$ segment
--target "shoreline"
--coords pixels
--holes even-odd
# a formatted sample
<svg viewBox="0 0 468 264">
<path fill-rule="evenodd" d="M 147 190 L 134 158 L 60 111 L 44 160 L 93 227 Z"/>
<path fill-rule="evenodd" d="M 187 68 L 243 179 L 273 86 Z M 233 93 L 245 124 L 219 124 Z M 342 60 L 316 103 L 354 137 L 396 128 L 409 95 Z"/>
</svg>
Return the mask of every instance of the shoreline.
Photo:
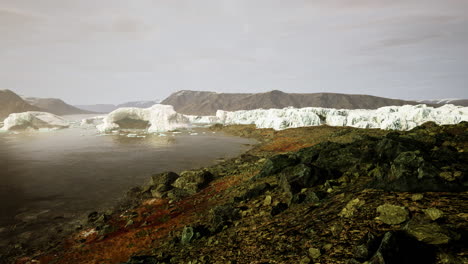
<svg viewBox="0 0 468 264">
<path fill-rule="evenodd" d="M 207 171 L 213 176 L 203 187 L 188 195 L 164 191 L 147 194 L 156 189 L 155 184 L 134 189 L 130 193 L 128 203 L 110 215 L 94 214 L 87 228 L 69 240 L 69 245 L 59 255 L 56 263 L 86 263 L 90 261 L 106 260 L 108 264 L 127 261 L 131 256 L 147 256 L 132 259 L 127 263 L 154 263 L 136 261 L 165 261 L 183 258 L 195 259 L 200 263 L 212 263 L 213 257 L 219 261 L 221 256 L 247 263 L 253 261 L 259 253 L 252 248 L 245 257 L 232 255 L 232 249 L 241 246 L 233 235 L 240 232 L 240 237 L 249 245 L 262 244 L 263 233 L 271 235 L 280 247 L 285 246 L 280 235 L 277 239 L 274 233 L 276 228 L 298 225 L 302 227 L 301 219 L 312 212 L 321 215 L 312 225 L 328 222 L 322 231 L 300 236 L 311 236 L 320 242 L 320 247 L 299 240 L 292 243 L 312 254 L 305 254 L 293 249 L 289 254 L 271 255 L 271 260 L 276 259 L 291 263 L 303 263 L 326 254 L 327 258 L 343 258 L 328 246 L 343 244 L 347 257 L 354 255 L 347 247 L 356 247 L 356 240 L 352 239 L 345 243 L 335 238 L 325 243 L 324 238 L 346 235 L 353 237 L 365 235 L 366 230 L 373 229 L 373 233 L 397 232 L 401 227 L 375 222 L 373 210 L 378 207 L 381 200 L 403 205 L 415 215 L 419 215 L 434 201 L 440 200 L 453 207 L 449 220 L 454 223 L 460 221 L 455 214 L 464 208 L 460 202 L 468 196 L 467 192 L 443 193 L 425 192 L 423 203 L 416 199 L 411 203 L 412 192 L 390 192 L 366 187 L 372 176 L 359 176 L 363 168 L 355 172 L 308 187 L 298 193 L 286 186 L 283 179 L 265 172 L 265 168 L 277 164 L 269 162 L 280 154 L 297 155 L 299 149 L 320 147 L 325 142 L 342 146 L 353 146 L 354 142 L 385 138 L 397 134 L 416 138 L 426 136 L 430 145 L 431 133 L 467 133 L 466 123 L 452 126 L 438 126 L 428 125 L 422 129 L 406 132 L 329 127 L 314 127 L 277 131 L 256 129 L 249 126 L 212 127 L 211 129 L 239 136 L 257 138 L 261 141 L 247 152 L 227 161 L 195 171 L 197 173 Z M 39 259 L 43 263 L 50 263 L 50 253 L 26 259 Z M 343 221 L 360 232 L 347 234 L 343 226 Z M 468 146 L 458 139 L 448 139 L 463 150 Z M 221 253 L 212 248 L 214 244 L 230 252 Z M 183 187 L 191 184 L 189 180 L 178 186 Z M 322 257 L 324 263 L 342 263 L 328 261 Z M 260 230 L 258 235 L 248 230 Z M 308 229 L 294 231 L 301 234 Z M 266 178 L 258 178 L 263 172 Z M 294 199 L 305 199 L 306 203 Z M 64 258 L 74 262 L 63 262 Z M 268 228 L 274 222 L 275 228 Z M 287 247 L 280 250 L 290 251 Z M 281 214 L 283 219 L 276 217 Z M 173 254 L 177 251 L 180 256 Z"/>
</svg>

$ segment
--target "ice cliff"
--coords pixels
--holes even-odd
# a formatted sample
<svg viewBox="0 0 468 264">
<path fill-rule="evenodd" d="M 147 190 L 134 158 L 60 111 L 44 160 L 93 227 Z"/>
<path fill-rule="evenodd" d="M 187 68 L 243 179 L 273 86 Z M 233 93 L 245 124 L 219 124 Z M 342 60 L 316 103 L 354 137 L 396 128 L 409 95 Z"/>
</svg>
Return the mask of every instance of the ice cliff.
<svg viewBox="0 0 468 264">
<path fill-rule="evenodd" d="M 394 106 L 384 107 L 374 110 L 370 110 L 360 109 L 356 110 L 336 109 L 307 107 L 309 108 L 297 108 L 271 109 L 265 110 L 263 109 L 231 112 L 219 110 L 216 115 L 219 123 L 227 125 L 232 124 L 254 124 L 259 128 L 271 128 L 278 130 L 289 128 L 309 126 L 327 125 L 332 126 L 347 126 L 361 128 L 376 128 L 392 130 L 408 130 L 426 122 L 432 121 L 440 125 L 447 124 L 455 124 L 464 121 L 468 121 L 468 107 L 462 107 L 451 105 L 447 105 L 437 108 L 429 107 L 425 105 L 406 106 Z"/>
<path fill-rule="evenodd" d="M 110 113 L 103 119 L 103 123 L 97 126 L 97 129 L 101 132 L 107 132 L 126 128 L 131 129 L 139 128 L 143 129 L 147 129 L 148 132 L 161 132 L 168 131 L 180 128 L 186 128 L 190 126 L 190 120 L 183 115 L 176 112 L 172 106 L 157 104 L 149 108 L 144 109 L 140 108 L 120 108 Z"/>
<path fill-rule="evenodd" d="M 28 112 L 10 114 L 3 122 L 4 124 L 1 130 L 11 130 L 40 129 L 58 129 L 65 128 L 69 127 L 70 123 L 66 120 L 56 115 L 45 112 L 35 112 L 32 111 Z"/>
</svg>

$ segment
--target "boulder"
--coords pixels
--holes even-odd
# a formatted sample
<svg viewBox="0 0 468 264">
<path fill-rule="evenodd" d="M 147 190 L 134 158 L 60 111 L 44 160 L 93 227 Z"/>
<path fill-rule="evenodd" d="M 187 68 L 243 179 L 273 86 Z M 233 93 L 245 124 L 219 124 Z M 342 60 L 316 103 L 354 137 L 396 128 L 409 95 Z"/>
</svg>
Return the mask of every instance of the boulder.
<svg viewBox="0 0 468 264">
<path fill-rule="evenodd" d="M 284 169 L 288 167 L 293 166 L 299 163 L 300 161 L 297 157 L 293 155 L 281 154 L 282 155 L 277 155 L 267 160 L 259 174 L 253 177 L 253 181 L 258 179 L 276 174 L 280 172 Z"/>
<path fill-rule="evenodd" d="M 239 220 L 241 217 L 240 210 L 234 207 L 232 204 L 228 203 L 223 205 L 217 206 L 211 210 L 210 215 L 211 213 L 211 226 L 210 230 L 215 233 L 218 232 L 222 231 L 225 226 L 229 227 L 230 226 L 232 225 L 234 221 Z"/>
<path fill-rule="evenodd" d="M 408 236 L 402 232 L 387 232 L 383 237 L 377 250 L 368 262 L 370 264 L 403 264 L 426 263 L 426 264 L 435 263 L 436 257 L 434 248 L 418 241 L 413 238 Z"/>
<path fill-rule="evenodd" d="M 185 171 L 181 173 L 179 178 L 177 178 L 173 184 L 172 183 L 173 187 L 179 188 L 185 190 L 190 194 L 194 194 L 198 192 L 202 189 L 208 186 L 209 183 L 213 180 L 213 176 L 210 172 L 205 170 L 200 171 Z"/>
<path fill-rule="evenodd" d="M 294 194 L 299 193 L 302 189 L 307 188 L 312 186 L 319 181 L 321 174 L 320 168 L 314 167 L 310 167 L 304 164 L 300 164 L 293 167 L 289 167 L 285 169 L 281 172 L 280 181 L 280 185 L 282 186 L 283 190 L 289 193 Z"/>
<path fill-rule="evenodd" d="M 419 241 L 429 244 L 437 245 L 444 244 L 448 244 L 452 238 L 449 236 L 449 232 L 436 223 L 435 222 L 431 223 L 422 223 L 412 220 L 405 225 L 404 230 L 410 235 L 415 238 Z"/>
</svg>

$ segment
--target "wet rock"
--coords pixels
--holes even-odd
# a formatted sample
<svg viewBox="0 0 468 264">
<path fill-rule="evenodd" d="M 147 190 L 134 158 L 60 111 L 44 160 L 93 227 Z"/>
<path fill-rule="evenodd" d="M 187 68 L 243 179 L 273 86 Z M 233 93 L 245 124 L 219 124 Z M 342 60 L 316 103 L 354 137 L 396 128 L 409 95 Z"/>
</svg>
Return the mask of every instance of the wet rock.
<svg viewBox="0 0 468 264">
<path fill-rule="evenodd" d="M 403 264 L 426 263 L 428 264 L 435 263 L 435 249 L 408 236 L 402 232 L 387 232 L 383 237 L 377 250 L 368 263 L 371 264 Z"/>
<path fill-rule="evenodd" d="M 239 209 L 235 208 L 232 204 L 225 204 L 223 205 L 217 206 L 211 210 L 211 226 L 210 230 L 214 233 L 219 232 L 226 226 L 228 227 L 232 225 L 234 221 L 238 220 L 241 218 L 241 214 Z"/>
<path fill-rule="evenodd" d="M 451 239 L 449 235 L 447 230 L 443 229 L 441 226 L 434 222 L 432 223 L 419 223 L 418 221 L 412 220 L 405 225 L 404 229 L 407 233 L 415 238 L 419 241 L 429 244 L 437 245 L 444 244 L 448 244 Z"/>
<path fill-rule="evenodd" d="M 405 207 L 398 206 L 389 204 L 385 204 L 380 206 L 377 208 L 377 213 L 379 213 L 379 215 L 376 219 L 380 220 L 385 223 L 391 225 L 395 225 L 400 224 L 404 222 L 408 219 L 408 212 Z"/>
<path fill-rule="evenodd" d="M 202 189 L 206 187 L 213 180 L 213 176 L 210 172 L 205 170 L 199 171 L 185 171 L 181 173 L 179 178 L 172 184 L 174 187 L 179 188 L 185 190 L 190 194 L 194 194 L 198 192 Z"/>
<path fill-rule="evenodd" d="M 286 203 L 280 202 L 282 203 L 278 203 L 275 207 L 274 205 L 271 211 L 271 215 L 274 216 L 278 215 L 279 214 L 288 209 L 288 205 Z"/>
<path fill-rule="evenodd" d="M 434 208 L 430 208 L 423 210 L 426 216 L 433 221 L 435 221 L 442 217 L 443 217 L 443 212 L 441 210 Z"/>
</svg>

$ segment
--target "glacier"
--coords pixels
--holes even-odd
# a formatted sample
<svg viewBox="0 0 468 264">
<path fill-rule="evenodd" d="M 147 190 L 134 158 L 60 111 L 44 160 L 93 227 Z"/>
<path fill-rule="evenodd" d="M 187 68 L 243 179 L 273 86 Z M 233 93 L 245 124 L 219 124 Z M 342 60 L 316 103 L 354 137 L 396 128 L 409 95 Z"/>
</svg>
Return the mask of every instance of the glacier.
<svg viewBox="0 0 468 264">
<path fill-rule="evenodd" d="M 37 130 L 42 129 L 58 129 L 67 128 L 71 125 L 68 121 L 59 116 L 50 113 L 44 112 L 28 111 L 30 112 L 16 113 L 10 114 L 3 122 L 3 126 L 0 130 L 6 131 L 17 130 L 22 130 L 33 129 Z"/>
<path fill-rule="evenodd" d="M 468 107 L 464 107 L 451 105 L 446 105 L 436 108 L 422 104 L 420 105 L 390 106 L 379 108 L 374 110 L 360 109 L 355 110 L 323 108 L 316 107 L 298 108 L 289 107 L 282 109 L 264 109 L 233 111 L 233 112 L 218 110 L 216 114 L 217 122 L 224 125 L 239 124 L 254 124 L 258 128 L 272 128 L 276 130 L 281 130 L 289 128 L 324 125 L 335 126 L 347 126 L 359 128 L 378 128 L 388 130 L 409 130 L 426 122 L 432 121 L 440 125 L 451 124 L 456 124 L 464 121 L 468 121 Z"/>
<path fill-rule="evenodd" d="M 183 128 L 187 128 L 191 126 L 190 120 L 185 116 L 176 112 L 173 107 L 174 106 L 157 104 L 149 108 L 141 109 L 143 108 L 120 108 L 106 115 L 102 121 L 103 123 L 97 126 L 98 131 L 105 133 L 126 128 L 131 129 L 135 129 L 140 128 L 145 129 L 149 132 L 163 132 Z"/>
</svg>

